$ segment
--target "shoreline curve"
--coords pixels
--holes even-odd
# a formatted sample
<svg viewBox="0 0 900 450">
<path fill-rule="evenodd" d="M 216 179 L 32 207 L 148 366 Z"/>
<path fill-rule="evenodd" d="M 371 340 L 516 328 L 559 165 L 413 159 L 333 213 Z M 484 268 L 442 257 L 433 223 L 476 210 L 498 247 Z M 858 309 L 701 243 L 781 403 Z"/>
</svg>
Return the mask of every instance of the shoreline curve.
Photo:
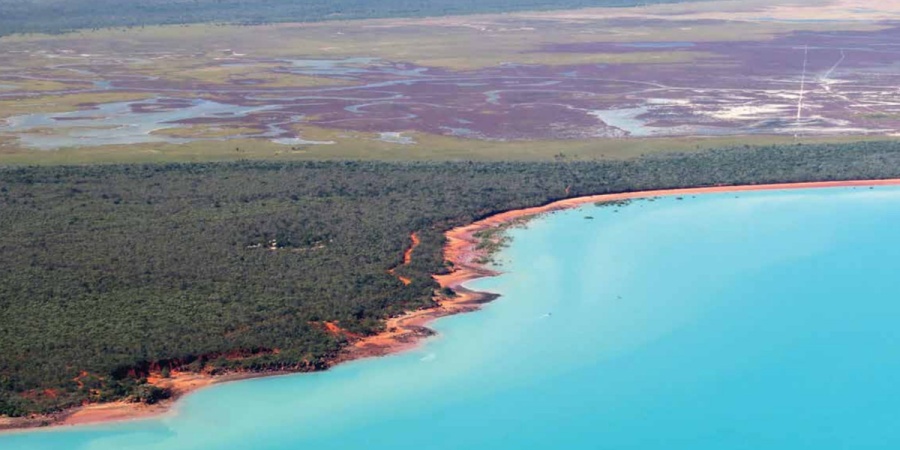
<svg viewBox="0 0 900 450">
<path fill-rule="evenodd" d="M 425 325 L 439 318 L 479 310 L 481 305 L 498 298 L 497 294 L 469 290 L 463 284 L 476 279 L 500 275 L 480 261 L 489 254 L 487 250 L 477 248 L 481 240 L 476 233 L 550 212 L 575 208 L 586 204 L 654 197 L 740 192 L 849 187 L 900 186 L 900 179 L 831 181 L 719 186 L 638 191 L 567 198 L 539 206 L 502 212 L 445 232 L 446 242 L 443 251 L 444 260 L 453 264 L 451 273 L 432 275 L 442 290 L 452 290 L 453 296 L 439 294 L 435 296 L 436 307 L 410 311 L 387 320 L 384 332 L 371 336 L 357 338 L 328 364 L 326 369 L 341 363 L 367 358 L 385 356 L 414 348 L 424 339 L 436 333 Z M 0 417 L 0 434 L 18 433 L 41 430 L 63 430 L 72 427 L 156 418 L 177 412 L 176 403 L 189 394 L 210 385 L 253 378 L 294 374 L 303 372 L 271 372 L 213 375 L 173 371 L 171 378 L 150 380 L 171 388 L 173 392 L 172 398 L 153 405 L 121 401 L 81 406 L 58 413 L 17 418 Z"/>
</svg>

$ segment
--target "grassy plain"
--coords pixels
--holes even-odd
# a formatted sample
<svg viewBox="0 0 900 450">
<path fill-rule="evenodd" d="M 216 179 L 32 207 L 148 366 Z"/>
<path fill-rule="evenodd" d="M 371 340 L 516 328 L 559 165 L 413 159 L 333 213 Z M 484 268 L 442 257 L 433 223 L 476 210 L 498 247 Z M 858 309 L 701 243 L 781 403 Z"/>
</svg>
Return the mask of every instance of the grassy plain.
<svg viewBox="0 0 900 450">
<path fill-rule="evenodd" d="M 319 129 L 314 132 L 304 133 L 304 138 L 311 140 L 336 140 L 334 145 L 285 145 L 257 139 L 211 139 L 182 144 L 149 144 L 115 145 L 42 151 L 15 148 L 14 144 L 0 140 L 0 165 L 116 164 L 124 163 L 195 162 L 247 160 L 304 161 L 326 160 L 413 161 L 553 161 L 561 157 L 570 160 L 624 160 L 643 156 L 695 152 L 724 147 L 888 141 L 899 140 L 894 137 L 872 136 L 831 136 L 800 138 L 781 136 L 751 136 L 663 138 L 605 139 L 558 141 L 524 141 L 506 142 L 484 141 L 417 133 L 409 133 L 418 143 L 413 145 L 396 144 L 377 140 L 371 135 L 340 131 Z"/>
<path fill-rule="evenodd" d="M 136 92 L 98 92 L 94 93 L 82 93 L 55 95 L 43 95 L 21 99 L 0 99 L 0 119 L 14 116 L 41 112 L 46 113 L 57 113 L 79 111 L 84 104 L 93 104 L 134 101 L 150 98 L 152 94 Z"/>
<path fill-rule="evenodd" d="M 629 14 L 589 10 L 576 17 L 566 13 L 529 13 L 420 19 L 387 19 L 307 24 L 284 24 L 251 26 L 199 24 L 195 25 L 159 26 L 125 30 L 113 29 L 74 32 L 61 35 L 8 36 L 0 38 L 0 44 L 66 48 L 91 48 L 101 53 L 161 53 L 171 55 L 156 62 L 151 69 L 158 72 L 190 65 L 196 67 L 222 57 L 224 48 L 255 57 L 288 58 L 302 56 L 308 58 L 339 58 L 365 56 L 447 69 L 466 70 L 495 66 L 501 63 L 563 65 L 582 63 L 640 63 L 656 59 L 679 58 L 673 62 L 685 60 L 665 52 L 644 53 L 648 58 L 619 55 L 617 59 L 610 55 L 582 54 L 562 55 L 540 51 L 544 46 L 555 44 L 603 41 L 607 42 L 666 41 L 680 42 L 747 41 L 763 40 L 791 31 L 869 30 L 885 26 L 868 22 L 719 21 L 693 23 L 687 28 L 681 21 L 693 18 L 686 9 L 681 15 L 671 16 L 653 12 L 657 7 L 633 8 Z M 617 22 L 621 18 L 641 18 L 653 22 L 645 24 Z M 145 66 L 141 61 L 125 62 Z"/>
</svg>

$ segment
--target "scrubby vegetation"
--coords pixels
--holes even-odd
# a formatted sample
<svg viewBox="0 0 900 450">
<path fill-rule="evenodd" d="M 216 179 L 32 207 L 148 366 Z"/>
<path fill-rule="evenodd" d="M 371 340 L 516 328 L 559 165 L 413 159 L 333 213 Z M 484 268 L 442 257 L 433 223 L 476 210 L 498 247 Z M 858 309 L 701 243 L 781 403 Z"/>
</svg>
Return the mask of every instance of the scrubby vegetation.
<svg viewBox="0 0 900 450">
<path fill-rule="evenodd" d="M 670 3 L 684 0 L 381 0 L 255 0 L 251 1 L 231 0 L 152 0 L 124 2 L 119 0 L 0 0 L 0 35 L 30 32 L 55 33 L 85 28 L 138 27 L 147 25 L 204 23 L 258 24 L 276 22 L 300 22 L 395 17 L 415 17 L 515 11 L 607 6 L 630 6 L 654 3 Z"/>
<path fill-rule="evenodd" d="M 615 162 L 488 163 L 266 162 L 68 167 L 0 167 L 0 413 L 13 415 L 58 409 L 88 400 L 135 399 L 154 402 L 166 395 L 142 383 L 148 372 L 173 368 L 200 370 L 313 370 L 322 367 L 346 343 L 342 335 L 329 333 L 323 323 L 332 322 L 356 334 L 377 333 L 384 318 L 404 310 L 430 306 L 436 285 L 429 275 L 445 269 L 441 250 L 444 231 L 499 211 L 538 205 L 568 196 L 690 186 L 891 177 L 900 176 L 900 143 L 864 143 L 860 144 L 753 148 Z M 421 238 L 409 264 L 387 272 L 401 263 L 413 231 Z M 397 276 L 411 279 L 407 286 Z"/>
</svg>

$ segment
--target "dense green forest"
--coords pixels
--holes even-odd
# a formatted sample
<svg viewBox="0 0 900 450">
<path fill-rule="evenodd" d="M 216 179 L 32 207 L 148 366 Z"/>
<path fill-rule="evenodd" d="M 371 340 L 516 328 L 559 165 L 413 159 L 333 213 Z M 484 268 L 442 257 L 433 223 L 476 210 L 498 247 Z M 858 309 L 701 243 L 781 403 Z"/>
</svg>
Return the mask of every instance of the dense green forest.
<svg viewBox="0 0 900 450">
<path fill-rule="evenodd" d="M 261 370 L 310 370 L 322 367 L 346 342 L 322 329 L 322 321 L 335 321 L 357 334 L 378 332 L 385 317 L 407 309 L 430 306 L 435 285 L 429 274 L 445 270 L 441 249 L 445 230 L 503 210 L 543 204 L 564 197 L 567 185 L 571 196 L 656 188 L 817 180 L 900 177 L 900 142 L 871 143 L 748 148 L 614 162 L 572 162 L 561 156 L 556 162 L 530 163 L 243 162 L 194 164 L 0 168 L 0 413 L 15 415 L 33 411 L 50 411 L 84 401 L 153 396 L 139 380 L 150 367 Z M 422 240 L 400 274 L 413 280 L 407 287 L 387 271 L 400 263 L 414 231 Z"/>
<path fill-rule="evenodd" d="M 255 24 L 277 22 L 301 22 L 374 18 L 431 16 L 606 6 L 630 6 L 657 3 L 672 3 L 685 0 L 378 0 L 155 0 L 133 1 L 109 0 L 0 0 L 0 35 L 31 32 L 54 33 L 89 28 L 128 27 L 165 24 L 210 23 Z"/>
</svg>

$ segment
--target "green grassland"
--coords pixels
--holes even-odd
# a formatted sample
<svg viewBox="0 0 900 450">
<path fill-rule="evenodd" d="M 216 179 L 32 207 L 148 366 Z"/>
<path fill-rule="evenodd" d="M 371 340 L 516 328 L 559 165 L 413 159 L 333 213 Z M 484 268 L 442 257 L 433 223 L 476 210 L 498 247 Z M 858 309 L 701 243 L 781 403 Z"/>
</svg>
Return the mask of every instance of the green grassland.
<svg viewBox="0 0 900 450">
<path fill-rule="evenodd" d="M 306 127 L 302 134 L 305 139 L 336 142 L 332 145 L 284 145 L 265 140 L 241 139 L 220 140 L 228 136 L 215 137 L 215 133 L 227 133 L 235 130 L 210 131 L 205 140 L 182 144 L 147 144 L 82 147 L 46 151 L 20 148 L 13 140 L 0 141 L 0 165 L 55 165 L 235 161 L 240 160 L 305 161 L 338 160 L 363 161 L 553 161 L 562 157 L 572 161 L 623 160 L 646 156 L 696 152 L 725 147 L 894 141 L 892 137 L 828 136 L 821 137 L 755 136 L 605 139 L 538 141 L 486 141 L 417 133 L 405 133 L 415 140 L 416 144 L 398 144 L 376 140 L 376 135 Z M 186 131 L 173 128 L 183 137 Z M 200 127 L 198 133 L 209 131 Z"/>
<path fill-rule="evenodd" d="M 705 55 L 701 52 L 647 52 L 640 55 L 591 53 L 552 53 L 541 51 L 544 45 L 585 42 L 629 42 L 646 40 L 679 42 L 744 41 L 762 40 L 793 31 L 866 30 L 885 27 L 871 22 L 850 20 L 843 22 L 773 22 L 711 20 L 692 22 L 689 27 L 677 19 L 689 20 L 697 6 L 692 2 L 670 16 L 652 8 L 630 17 L 651 20 L 652 24 L 637 23 L 633 20 L 618 20 L 616 15 L 597 14 L 571 20 L 565 13 L 493 15 L 428 19 L 392 19 L 246 26 L 202 24 L 121 29 L 83 30 L 60 35 L 14 35 L 0 38 L 0 43 L 14 49 L 83 49 L 95 54 L 130 56 L 151 53 L 166 53 L 167 58 L 152 62 L 123 58 L 122 67 L 142 74 L 176 78 L 195 72 L 195 78 L 221 80 L 227 76 L 220 69 L 209 70 L 225 48 L 252 57 L 272 57 L 340 58 L 364 56 L 411 63 L 421 66 L 465 70 L 494 66 L 501 63 L 564 65 L 584 63 L 620 63 L 687 62 Z M 44 54 L 20 54 L 13 62 L 14 66 L 26 67 L 45 66 L 49 63 Z M 79 54 L 53 56 L 53 63 L 80 61 Z M 248 71 L 265 69 L 264 63 Z"/>
<path fill-rule="evenodd" d="M 137 27 L 160 24 L 305 22 L 392 17 L 417 17 L 532 10 L 541 10 L 604 6 L 628 6 L 674 2 L 679 0 L 421 0 L 386 0 L 375 3 L 365 0 L 302 0 L 298 1 L 270 0 L 239 1 L 235 0 L 149 0 L 139 2 L 125 2 L 110 0 L 0 0 L 0 35 L 15 33 L 57 33 L 74 29 L 120 27 Z"/>
</svg>

